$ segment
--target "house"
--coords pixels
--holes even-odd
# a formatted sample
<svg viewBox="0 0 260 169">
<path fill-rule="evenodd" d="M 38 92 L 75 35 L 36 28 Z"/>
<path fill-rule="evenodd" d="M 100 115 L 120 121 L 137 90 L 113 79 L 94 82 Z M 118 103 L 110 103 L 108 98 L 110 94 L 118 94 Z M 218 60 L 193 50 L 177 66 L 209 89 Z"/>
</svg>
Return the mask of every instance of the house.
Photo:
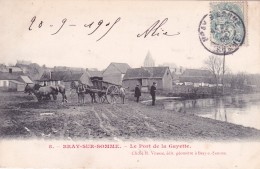
<svg viewBox="0 0 260 169">
<path fill-rule="evenodd" d="M 62 84 L 64 83 L 64 79 L 65 77 L 70 75 L 72 73 L 69 71 L 45 71 L 42 75 L 40 79 L 37 81 L 39 81 L 41 85 L 53 85 Z"/>
<path fill-rule="evenodd" d="M 13 73 L 5 72 L 0 72 L 0 89 L 3 91 L 24 91 L 26 84 L 30 84 L 34 82 L 28 77 L 29 76 L 24 75 L 20 72 L 11 72 Z"/>
<path fill-rule="evenodd" d="M 64 77 L 63 82 L 64 80 L 64 84 L 66 88 L 67 89 L 74 89 L 76 85 L 77 86 L 80 83 L 91 86 L 93 85 L 91 81 L 89 73 L 86 71 L 80 73 L 78 72 L 72 72 Z"/>
<path fill-rule="evenodd" d="M 122 85 L 122 81 L 124 76 L 126 73 L 126 71 L 131 67 L 126 63 L 114 63 L 114 62 L 110 64 L 104 71 L 102 75 L 103 75 L 103 80 L 108 82 L 120 85 Z"/>
<path fill-rule="evenodd" d="M 205 86 L 209 86 L 209 84 L 214 84 L 214 79 L 212 78 L 212 74 L 209 70 L 195 69 L 187 69 L 179 76 L 179 80 L 181 83 L 188 84 L 192 84 L 195 86 L 193 87 Z"/>
<path fill-rule="evenodd" d="M 175 84 L 173 92 L 174 93 L 178 95 L 189 95 L 204 96 L 212 94 L 214 86 L 215 86 L 214 81 L 214 80 L 210 71 L 209 70 L 195 69 L 185 69 L 182 74 L 179 75 L 179 79 L 178 83 L 173 83 Z"/>
<path fill-rule="evenodd" d="M 184 84 L 180 82 L 180 77 L 184 70 L 183 67 L 177 68 L 178 67 L 171 69 L 170 69 L 172 74 L 173 80 L 173 85 L 182 84 Z"/>
<path fill-rule="evenodd" d="M 0 67 L 0 72 L 13 73 L 23 73 L 23 70 L 20 68 L 16 66 L 7 66 L 3 64 L 1 64 Z"/>
<path fill-rule="evenodd" d="M 157 83 L 157 88 L 158 90 L 167 91 L 171 91 L 172 89 L 172 76 L 169 67 L 140 67 L 142 68 L 138 68 L 128 69 L 124 77 L 123 82 L 123 86 L 126 88 L 128 88 L 133 91 L 137 84 L 140 86 L 141 86 L 141 90 L 144 92 L 148 92 L 154 81 L 155 82 Z"/>
<path fill-rule="evenodd" d="M 53 71 L 47 72 L 49 71 L 44 72 L 42 76 L 39 80 L 40 84 L 43 85 L 55 85 L 60 84 L 65 85 L 66 89 L 71 89 L 73 88 L 80 83 L 82 83 L 88 85 L 93 85 L 90 78 L 91 76 L 88 71 L 83 71 L 85 70 L 79 71 L 73 71 L 68 70 L 64 71 Z"/>
<path fill-rule="evenodd" d="M 8 91 L 24 91 L 26 85 L 23 83 L 16 80 L 10 80 L 9 82 Z"/>
</svg>

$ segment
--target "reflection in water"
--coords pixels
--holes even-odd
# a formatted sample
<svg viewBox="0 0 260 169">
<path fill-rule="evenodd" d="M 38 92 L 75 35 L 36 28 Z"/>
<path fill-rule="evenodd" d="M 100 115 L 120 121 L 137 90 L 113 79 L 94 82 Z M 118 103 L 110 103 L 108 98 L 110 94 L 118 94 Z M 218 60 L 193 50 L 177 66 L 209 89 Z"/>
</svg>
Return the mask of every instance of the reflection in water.
<svg viewBox="0 0 260 169">
<path fill-rule="evenodd" d="M 237 124 L 243 125 L 248 127 L 252 127 L 260 129 L 260 120 L 259 116 L 260 112 L 259 113 L 260 107 L 260 94 L 243 94 L 245 95 L 227 96 L 219 98 L 212 98 L 192 100 L 179 100 L 165 101 L 164 104 L 165 109 L 172 110 L 179 113 L 186 113 L 195 114 L 200 116 L 214 119 Z"/>
</svg>

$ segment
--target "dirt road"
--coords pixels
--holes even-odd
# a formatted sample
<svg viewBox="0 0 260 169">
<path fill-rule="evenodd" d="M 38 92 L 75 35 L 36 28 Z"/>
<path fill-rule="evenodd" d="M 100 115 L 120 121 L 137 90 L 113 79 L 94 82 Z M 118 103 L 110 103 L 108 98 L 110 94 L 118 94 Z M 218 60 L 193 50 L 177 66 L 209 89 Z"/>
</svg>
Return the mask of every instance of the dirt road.
<svg viewBox="0 0 260 169">
<path fill-rule="evenodd" d="M 260 131 L 252 128 L 248 128 L 241 126 L 187 114 L 164 110 L 162 106 L 158 105 L 154 107 L 127 100 L 125 104 L 101 104 L 99 103 L 91 104 L 89 99 L 86 104 L 79 104 L 75 101 L 70 102 L 65 104 L 61 104 L 60 98 L 56 101 L 51 101 L 38 103 L 33 96 L 29 96 L 22 93 L 1 93 L 0 114 L 0 138 L 37 138 L 74 140 L 81 139 L 97 139 L 120 140 L 167 140 L 212 140 L 216 141 L 229 140 L 251 140 L 253 139 L 260 140 Z"/>
</svg>

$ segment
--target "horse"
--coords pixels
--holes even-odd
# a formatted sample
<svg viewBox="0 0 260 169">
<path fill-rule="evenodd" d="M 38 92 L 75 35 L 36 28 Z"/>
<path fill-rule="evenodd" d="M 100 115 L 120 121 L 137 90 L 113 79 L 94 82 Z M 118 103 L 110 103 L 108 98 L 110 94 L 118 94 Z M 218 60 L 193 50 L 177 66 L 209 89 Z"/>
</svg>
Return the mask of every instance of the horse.
<svg viewBox="0 0 260 169">
<path fill-rule="evenodd" d="M 30 96 L 33 92 L 34 93 L 35 88 L 35 84 L 28 84 L 25 86 L 24 93 L 28 93 Z"/>
<path fill-rule="evenodd" d="M 94 93 L 91 89 L 95 89 L 93 86 L 85 85 L 85 94 L 89 94 L 91 97 L 91 103 L 97 103 L 95 95 L 95 91 Z"/>
<path fill-rule="evenodd" d="M 62 97 L 62 102 L 68 102 L 67 99 L 65 87 L 64 85 L 59 84 L 55 86 L 57 87 L 56 88 L 59 93 L 61 93 Z"/>
<path fill-rule="evenodd" d="M 44 98 L 47 99 L 51 99 L 50 95 L 52 95 L 54 100 L 56 100 L 57 99 L 58 91 L 57 87 L 53 86 L 42 86 L 38 84 L 27 84 L 24 91 L 26 93 L 35 93 L 33 94 L 37 97 L 38 101 L 40 101 Z"/>
</svg>

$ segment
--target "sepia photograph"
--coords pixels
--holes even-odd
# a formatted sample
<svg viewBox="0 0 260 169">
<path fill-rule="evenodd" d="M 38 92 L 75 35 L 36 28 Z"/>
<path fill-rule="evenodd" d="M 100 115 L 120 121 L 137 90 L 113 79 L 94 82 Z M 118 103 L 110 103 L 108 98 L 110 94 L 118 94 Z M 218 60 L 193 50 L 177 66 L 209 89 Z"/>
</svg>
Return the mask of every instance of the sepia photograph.
<svg viewBox="0 0 260 169">
<path fill-rule="evenodd" d="M 0 56 L 0 168 L 164 168 L 218 168 L 255 169 L 259 168 L 260 136 L 260 3 L 255 1 L 107 1 L 59 0 L 55 1 L 45 0 L 15 0 L 11 1 L 0 0 L 1 21 Z"/>
</svg>

